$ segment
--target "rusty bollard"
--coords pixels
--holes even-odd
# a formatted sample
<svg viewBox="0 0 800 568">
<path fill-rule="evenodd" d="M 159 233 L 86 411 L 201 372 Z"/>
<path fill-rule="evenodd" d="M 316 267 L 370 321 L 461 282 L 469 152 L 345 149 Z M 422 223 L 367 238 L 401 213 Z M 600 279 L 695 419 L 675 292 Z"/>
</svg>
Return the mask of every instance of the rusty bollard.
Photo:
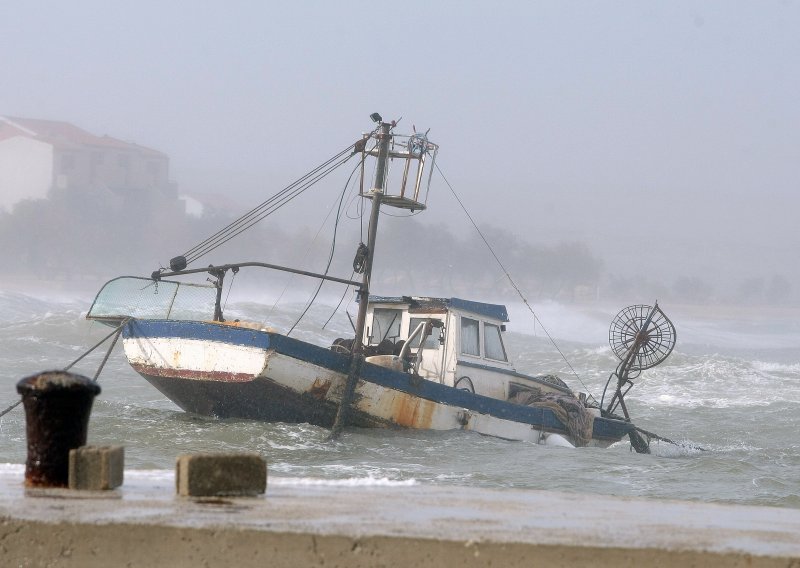
<svg viewBox="0 0 800 568">
<path fill-rule="evenodd" d="M 67 487 L 69 479 L 69 451 L 86 444 L 88 422 L 94 397 L 101 392 L 98 384 L 83 376 L 62 371 L 48 371 L 22 379 L 17 384 L 17 390 L 21 394 L 26 416 L 27 454 L 25 481 L 26 487 Z"/>
</svg>

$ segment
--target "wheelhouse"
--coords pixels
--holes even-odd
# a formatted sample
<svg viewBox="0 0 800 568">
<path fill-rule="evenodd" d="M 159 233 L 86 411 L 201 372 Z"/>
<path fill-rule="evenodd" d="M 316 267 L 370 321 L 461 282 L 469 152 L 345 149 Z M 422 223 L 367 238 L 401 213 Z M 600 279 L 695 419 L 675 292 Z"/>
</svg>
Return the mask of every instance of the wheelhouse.
<svg viewBox="0 0 800 568">
<path fill-rule="evenodd" d="M 510 400 L 520 393 L 540 394 L 544 392 L 572 393 L 559 378 L 551 376 L 529 376 L 517 372 L 512 363 L 504 341 L 508 314 L 505 306 L 453 298 L 411 297 L 383 297 L 371 296 L 366 319 L 364 343 L 380 353 L 402 355 L 422 378 L 497 399 Z"/>
</svg>

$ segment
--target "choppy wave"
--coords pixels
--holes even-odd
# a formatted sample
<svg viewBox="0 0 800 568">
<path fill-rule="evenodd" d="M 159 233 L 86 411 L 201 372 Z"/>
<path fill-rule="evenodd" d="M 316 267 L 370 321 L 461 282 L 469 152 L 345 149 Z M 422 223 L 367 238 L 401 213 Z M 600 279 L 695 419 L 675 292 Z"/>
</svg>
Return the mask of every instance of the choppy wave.
<svg viewBox="0 0 800 568">
<path fill-rule="evenodd" d="M 320 486 L 343 487 L 405 487 L 419 485 L 415 479 L 396 480 L 385 477 L 375 477 L 371 476 L 336 479 L 327 478 L 285 477 L 270 475 L 269 480 L 269 486 Z M 172 488 L 175 482 L 175 470 L 130 470 L 125 471 L 125 484 L 130 485 L 165 486 Z M 0 474 L 10 474 L 22 478 L 25 468 L 24 464 L 0 463 Z"/>
<path fill-rule="evenodd" d="M 337 479 L 315 478 L 299 478 L 279 477 L 270 479 L 270 484 L 281 486 L 334 486 L 357 487 L 382 486 L 386 487 L 403 486 L 409 486 L 418 485 L 417 481 L 413 479 L 401 480 L 393 480 L 385 477 L 377 478 L 368 476 L 364 477 Z"/>
<path fill-rule="evenodd" d="M 800 375 L 800 363 L 789 364 L 761 361 L 753 361 L 752 364 L 756 370 L 766 373 L 774 373 L 783 375 L 787 375 L 796 381 Z"/>
<path fill-rule="evenodd" d="M 563 490 L 800 507 L 800 442 L 800 336 L 796 325 L 760 321 L 757 325 L 694 319 L 685 331 L 677 320 L 679 341 L 673 354 L 663 365 L 644 372 L 628 396 L 629 408 L 637 424 L 683 445 L 652 442 L 653 455 L 632 454 L 624 441 L 606 450 L 586 449 L 566 452 L 527 443 L 499 440 L 462 432 L 348 430 L 337 443 L 327 441 L 327 431 L 312 426 L 212 420 L 186 415 L 133 372 L 119 353 L 112 356 L 99 380 L 103 391 L 94 406 L 89 443 L 125 445 L 131 483 L 141 475 L 162 476 L 166 486 L 177 454 L 198 451 L 255 451 L 268 458 L 271 484 L 389 485 L 445 484 Z M 63 367 L 108 332 L 108 328 L 84 320 L 88 303 L 68 299 L 45 299 L 0 291 L 0 410 L 18 399 L 14 386 L 20 378 L 45 369 Z M 597 399 L 618 361 L 607 344 L 608 313 L 548 304 L 539 314 L 558 343 L 559 353 L 541 330 L 523 322 L 524 312 L 513 312 L 508 344 L 518 370 L 533 373 L 556 373 L 576 389 L 590 391 Z M 0 469 L 20 470 L 25 458 L 24 416 L 19 408 L 0 419 Z M 331 316 L 332 306 L 314 306 L 298 327 L 294 336 L 323 344 L 352 333 L 347 317 L 340 312 L 322 332 L 318 328 Z M 267 304 L 238 303 L 228 306 L 229 313 L 288 330 L 305 307 L 301 302 L 277 309 Z M 76 367 L 77 372 L 92 375 L 105 352 L 96 352 Z"/>
<path fill-rule="evenodd" d="M 707 357 L 695 357 L 677 364 L 669 364 L 646 372 L 630 397 L 642 401 L 646 400 L 653 405 L 680 406 L 690 408 L 726 408 L 730 407 L 755 408 L 783 402 L 800 403 L 800 381 L 797 373 L 787 372 L 785 365 L 777 364 L 766 365 L 762 363 L 728 358 L 713 354 Z"/>
</svg>

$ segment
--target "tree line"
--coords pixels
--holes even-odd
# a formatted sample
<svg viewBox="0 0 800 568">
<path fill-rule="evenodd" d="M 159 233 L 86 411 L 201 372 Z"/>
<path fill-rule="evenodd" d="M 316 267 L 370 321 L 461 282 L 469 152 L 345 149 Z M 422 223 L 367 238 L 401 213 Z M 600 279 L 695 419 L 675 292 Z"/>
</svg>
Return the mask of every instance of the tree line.
<svg viewBox="0 0 800 568">
<path fill-rule="evenodd" d="M 650 279 L 645 275 L 610 273 L 597 253 L 581 242 L 533 243 L 505 228 L 483 227 L 482 234 L 457 235 L 446 226 L 422 223 L 413 218 L 400 220 L 382 217 L 372 288 L 395 294 L 460 296 L 478 299 L 506 298 L 515 293 L 508 275 L 532 302 L 550 299 L 567 302 L 605 300 L 637 301 L 650 298 L 700 304 L 716 303 L 785 304 L 796 300 L 791 281 L 779 274 L 746 278 L 731 290 L 722 292 L 698 276 L 679 276 L 670 282 Z M 115 193 L 96 189 L 52 190 L 47 199 L 21 201 L 9 212 L 0 212 L 0 260 L 6 275 L 45 280 L 103 280 L 122 274 L 146 275 L 233 220 L 221 212 L 199 218 L 186 214 L 182 201 L 150 192 Z M 203 262 L 225 262 L 253 260 L 297 266 L 320 273 L 327 268 L 331 274 L 346 276 L 352 272 L 352 261 L 363 227 L 339 228 L 336 249 L 330 259 L 330 230 L 311 243 L 309 228 L 297 225 L 290 229 L 271 223 L 262 223 Z"/>
</svg>

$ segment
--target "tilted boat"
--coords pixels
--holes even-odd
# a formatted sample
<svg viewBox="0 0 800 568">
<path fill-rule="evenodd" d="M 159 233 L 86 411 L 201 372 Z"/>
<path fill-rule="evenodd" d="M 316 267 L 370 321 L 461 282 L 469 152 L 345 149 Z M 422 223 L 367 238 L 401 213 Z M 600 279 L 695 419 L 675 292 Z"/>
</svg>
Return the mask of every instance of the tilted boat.
<svg viewBox="0 0 800 568">
<path fill-rule="evenodd" d="M 205 416 L 312 424 L 332 429 L 335 436 L 346 426 L 447 430 L 458 429 L 509 439 L 563 446 L 608 446 L 628 436 L 636 451 L 648 452 L 648 442 L 631 421 L 623 399 L 639 372 L 666 359 L 675 341 L 675 329 L 658 306 L 633 306 L 622 311 L 611 326 L 610 341 L 621 362 L 606 384 L 612 399 L 607 405 L 581 393 L 576 395 L 560 378 L 550 375 L 532 376 L 515 370 L 503 341 L 508 316 L 505 306 L 456 298 L 370 296 L 371 272 L 381 206 L 423 211 L 438 147 L 423 134 L 395 135 L 394 125 L 374 115 L 377 126 L 335 159 L 360 157 L 360 196 L 372 201 L 367 244 L 360 243 L 353 268 L 363 276 L 359 281 L 259 262 L 244 262 L 191 269 L 187 265 L 265 216 L 264 212 L 306 186 L 296 183 L 188 252 L 171 260 L 169 270 L 162 269 L 147 277 L 119 277 L 108 282 L 98 294 L 86 317 L 119 327 L 125 354 L 134 369 L 183 410 Z M 284 271 L 356 288 L 359 311 L 354 324 L 354 337 L 323 346 L 296 339 L 260 323 L 225 320 L 221 299 L 225 274 L 258 267 Z M 209 273 L 214 277 L 211 285 L 182 281 L 181 277 Z M 374 184 L 365 189 L 366 163 L 375 162 Z M 390 159 L 399 175 L 395 187 L 390 187 L 387 164 Z"/>
</svg>

